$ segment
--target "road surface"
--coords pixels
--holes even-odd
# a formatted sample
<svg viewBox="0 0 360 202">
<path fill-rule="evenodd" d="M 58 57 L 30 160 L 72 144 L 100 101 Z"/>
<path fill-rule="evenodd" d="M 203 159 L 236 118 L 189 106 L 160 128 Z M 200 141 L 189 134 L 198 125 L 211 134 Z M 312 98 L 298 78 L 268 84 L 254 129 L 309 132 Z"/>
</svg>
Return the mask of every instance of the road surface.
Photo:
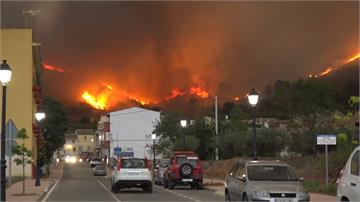
<svg viewBox="0 0 360 202">
<path fill-rule="evenodd" d="M 118 193 L 112 193 L 110 186 L 110 179 L 103 176 L 92 176 L 92 170 L 87 162 L 82 163 L 70 164 L 65 164 L 63 178 L 58 182 L 50 192 L 49 195 L 44 198 L 45 201 L 197 201 L 195 202 L 204 201 L 224 201 L 224 198 L 210 190 L 193 190 L 188 187 L 177 187 L 173 190 L 166 189 L 160 186 L 153 185 L 153 193 L 146 193 L 139 189 L 126 189 L 122 190 Z"/>
</svg>

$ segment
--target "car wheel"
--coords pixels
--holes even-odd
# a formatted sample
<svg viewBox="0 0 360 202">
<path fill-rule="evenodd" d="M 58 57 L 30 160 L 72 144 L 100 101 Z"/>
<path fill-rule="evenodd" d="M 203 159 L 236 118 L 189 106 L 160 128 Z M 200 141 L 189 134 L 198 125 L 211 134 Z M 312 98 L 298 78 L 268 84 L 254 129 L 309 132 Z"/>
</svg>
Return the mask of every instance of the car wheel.
<svg viewBox="0 0 360 202">
<path fill-rule="evenodd" d="M 199 183 L 198 181 L 196 188 L 198 190 L 202 190 L 203 188 L 202 183 Z"/>
<path fill-rule="evenodd" d="M 243 201 L 248 201 L 248 198 L 246 194 L 243 196 L 242 202 Z"/>
<path fill-rule="evenodd" d="M 111 190 L 113 193 L 117 193 L 118 191 L 118 189 L 116 185 L 114 184 L 111 185 Z"/>
<path fill-rule="evenodd" d="M 164 188 L 168 188 L 168 181 L 164 179 L 163 186 Z"/>
<path fill-rule="evenodd" d="M 169 185 L 169 189 L 174 189 L 175 185 L 174 187 L 174 183 L 170 177 L 169 179 L 169 183 L 168 181 Z"/>
<path fill-rule="evenodd" d="M 225 200 L 226 202 L 230 202 L 231 201 L 230 198 L 228 191 L 226 191 L 225 194 Z"/>
</svg>

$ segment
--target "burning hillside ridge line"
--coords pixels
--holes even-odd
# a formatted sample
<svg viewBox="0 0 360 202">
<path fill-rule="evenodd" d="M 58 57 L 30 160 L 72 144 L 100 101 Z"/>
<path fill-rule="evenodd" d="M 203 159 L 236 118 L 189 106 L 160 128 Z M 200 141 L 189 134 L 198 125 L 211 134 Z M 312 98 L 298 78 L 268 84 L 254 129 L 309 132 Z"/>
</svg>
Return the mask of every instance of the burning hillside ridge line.
<svg viewBox="0 0 360 202">
<path fill-rule="evenodd" d="M 307 76 L 310 78 L 315 78 L 322 77 L 340 68 L 339 66 L 337 67 L 330 67 L 332 66 L 328 67 L 323 71 L 317 74 L 311 74 Z M 354 61 L 360 58 L 360 53 L 357 54 L 348 59 L 343 62 L 343 64 L 346 64 Z"/>
<path fill-rule="evenodd" d="M 115 90 L 115 86 L 111 84 L 106 82 L 100 81 L 96 91 L 91 93 L 87 90 L 84 91 L 81 95 L 81 99 L 91 106 L 96 109 L 102 110 L 106 110 L 112 107 L 118 102 L 122 100 L 132 100 L 142 105 L 146 105 L 146 104 L 150 103 L 144 100 L 146 99 L 141 99 L 130 94 L 123 90 Z"/>
<path fill-rule="evenodd" d="M 47 70 L 54 71 L 62 73 L 65 73 L 65 70 L 62 68 L 53 66 L 46 63 L 43 63 L 43 68 Z"/>
</svg>

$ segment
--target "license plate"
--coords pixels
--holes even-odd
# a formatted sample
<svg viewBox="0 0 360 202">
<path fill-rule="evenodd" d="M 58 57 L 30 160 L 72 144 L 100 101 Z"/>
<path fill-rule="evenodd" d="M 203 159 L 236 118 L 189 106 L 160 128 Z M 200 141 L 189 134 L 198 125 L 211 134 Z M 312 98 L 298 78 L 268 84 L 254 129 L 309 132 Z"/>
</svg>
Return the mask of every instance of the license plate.
<svg viewBox="0 0 360 202">
<path fill-rule="evenodd" d="M 140 175 L 140 173 L 132 172 L 128 172 L 127 175 L 132 176 L 136 176 Z"/>
<path fill-rule="evenodd" d="M 182 179 L 182 182 L 192 182 L 194 180 L 192 179 Z"/>
<path fill-rule="evenodd" d="M 294 201 L 290 198 L 277 198 L 276 197 L 275 202 L 292 202 Z"/>
</svg>

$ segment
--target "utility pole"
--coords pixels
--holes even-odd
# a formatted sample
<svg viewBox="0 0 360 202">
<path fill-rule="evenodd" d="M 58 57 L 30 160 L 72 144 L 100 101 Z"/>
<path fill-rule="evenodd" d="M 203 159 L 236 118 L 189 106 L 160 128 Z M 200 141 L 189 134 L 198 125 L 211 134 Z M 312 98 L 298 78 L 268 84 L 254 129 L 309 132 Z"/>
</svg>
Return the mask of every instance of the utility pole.
<svg viewBox="0 0 360 202">
<path fill-rule="evenodd" d="M 218 134 L 218 100 L 216 95 L 215 97 L 215 145 L 216 143 L 215 152 L 215 160 L 219 160 L 219 155 L 218 140 L 219 139 Z"/>
</svg>

